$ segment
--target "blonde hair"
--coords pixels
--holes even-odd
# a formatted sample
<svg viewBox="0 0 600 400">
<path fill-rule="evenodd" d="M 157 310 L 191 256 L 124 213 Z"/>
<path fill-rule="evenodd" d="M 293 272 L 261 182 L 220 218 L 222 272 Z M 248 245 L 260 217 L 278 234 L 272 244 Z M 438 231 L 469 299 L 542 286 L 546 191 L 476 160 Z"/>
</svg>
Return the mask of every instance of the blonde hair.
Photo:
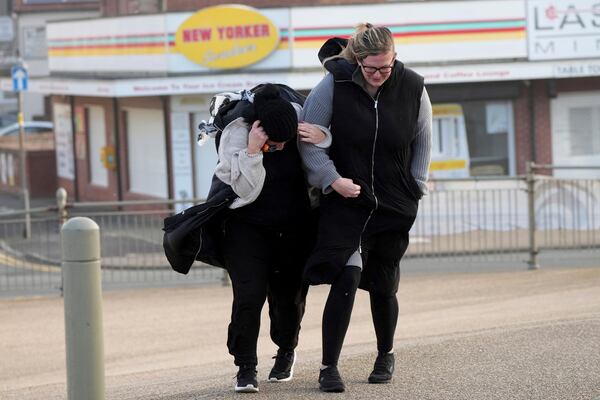
<svg viewBox="0 0 600 400">
<path fill-rule="evenodd" d="M 392 32 L 386 27 L 376 27 L 369 23 L 362 23 L 356 26 L 356 30 L 353 36 L 349 38 L 347 46 L 343 49 L 339 56 L 352 63 L 360 61 L 369 56 L 381 54 L 390 51 L 394 51 L 395 47 Z"/>
</svg>

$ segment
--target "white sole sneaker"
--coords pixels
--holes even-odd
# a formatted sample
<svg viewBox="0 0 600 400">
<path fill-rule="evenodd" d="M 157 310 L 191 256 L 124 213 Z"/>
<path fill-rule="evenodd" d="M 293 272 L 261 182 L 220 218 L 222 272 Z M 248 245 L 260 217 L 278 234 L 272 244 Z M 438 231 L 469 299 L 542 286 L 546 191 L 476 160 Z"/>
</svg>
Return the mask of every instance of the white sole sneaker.
<svg viewBox="0 0 600 400">
<path fill-rule="evenodd" d="M 254 393 L 259 392 L 259 388 L 253 385 L 249 384 L 244 387 L 236 386 L 235 387 L 235 392 L 238 393 Z"/>
<path fill-rule="evenodd" d="M 292 365 L 290 369 L 290 376 L 286 378 L 282 379 L 278 379 L 274 377 L 273 378 L 269 378 L 268 381 L 273 383 L 282 382 L 287 382 L 292 380 L 293 379 L 294 371 L 294 367 L 297 359 L 297 355 L 295 349 L 294 351 L 294 357 Z"/>
</svg>

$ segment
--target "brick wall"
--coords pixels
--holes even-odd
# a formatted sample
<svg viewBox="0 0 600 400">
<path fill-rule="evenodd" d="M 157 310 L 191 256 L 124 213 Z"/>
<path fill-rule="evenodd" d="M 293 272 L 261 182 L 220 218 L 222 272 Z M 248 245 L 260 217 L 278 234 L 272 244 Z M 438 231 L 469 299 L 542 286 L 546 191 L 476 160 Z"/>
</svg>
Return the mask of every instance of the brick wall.
<svg viewBox="0 0 600 400">
<path fill-rule="evenodd" d="M 363 4 L 386 3 L 386 0 L 374 0 L 370 1 L 364 0 L 292 0 L 288 1 L 284 0 L 249 0 L 242 3 L 251 7 L 261 8 L 311 6 L 335 5 L 348 4 Z M 137 0 L 102 0 L 102 15 L 108 16 L 126 15 L 141 10 L 137 12 L 160 12 L 163 3 L 159 0 L 155 4 L 152 1 L 152 7 L 146 6 L 145 10 Z M 231 1 L 223 0 L 168 0 L 166 3 L 166 11 L 170 12 L 191 11 L 196 11 L 206 7 L 227 4 L 231 4 Z"/>
<path fill-rule="evenodd" d="M 521 94 L 514 102 L 515 134 L 515 139 L 517 162 L 517 173 L 521 174 L 526 172 L 526 162 L 531 159 L 530 134 L 530 123 L 531 117 L 529 99 L 531 89 L 533 90 L 535 114 L 535 162 L 542 164 L 552 164 L 552 134 L 550 102 L 553 96 L 562 93 L 568 93 L 600 90 L 600 77 L 584 78 L 531 81 L 531 87 L 523 84 Z M 550 171 L 540 171 L 545 174 L 550 174 Z"/>
<path fill-rule="evenodd" d="M 521 88 L 521 95 L 513 102 L 515 134 L 515 142 L 516 162 L 517 174 L 525 173 L 526 163 L 531 160 L 530 132 L 531 126 L 530 121 L 529 96 L 530 86 L 523 84 Z"/>
<path fill-rule="evenodd" d="M 30 196 L 33 197 L 50 197 L 54 196 L 58 187 L 57 185 L 56 164 L 56 154 L 54 149 L 45 151 L 28 152 L 27 157 L 27 171 L 29 171 L 28 180 Z"/>
<path fill-rule="evenodd" d="M 27 178 L 27 185 L 31 197 L 53 197 L 57 188 L 57 184 L 55 151 L 54 138 L 52 132 L 32 135 L 26 135 L 24 143 L 25 165 L 25 174 Z M 7 182 L 0 181 L 0 191 L 4 191 L 14 193 L 20 193 L 22 182 L 20 163 L 20 148 L 19 141 L 17 136 L 0 137 L 0 153 L 3 164 L 0 168 L 7 168 L 3 172 L 3 177 Z"/>
<path fill-rule="evenodd" d="M 381 0 L 374 0 L 370 1 L 362 0 L 292 0 L 288 1 L 282 0 L 250 0 L 242 2 L 246 5 L 259 8 L 276 7 L 316 6 L 350 4 L 365 4 L 384 3 L 387 1 Z M 168 6 L 168 11 L 191 11 L 200 9 L 205 7 L 223 4 L 231 4 L 231 1 L 221 0 L 169 0 L 167 4 Z"/>
<path fill-rule="evenodd" d="M 548 81 L 534 81 L 535 115 L 535 139 L 534 143 L 535 155 L 535 162 L 542 164 L 552 164 L 552 136 L 550 110 L 550 100 L 548 90 Z M 543 173 L 549 174 L 549 171 L 539 171 Z"/>
<path fill-rule="evenodd" d="M 26 159 L 25 163 L 27 182 L 29 193 L 32 198 L 39 197 L 53 197 L 57 187 L 55 152 L 53 148 L 48 150 L 39 150 L 25 151 Z M 8 162 L 11 161 L 12 176 L 7 176 L 7 183 L 0 181 L 0 191 L 11 193 L 21 193 L 22 189 L 19 158 L 20 154 L 19 149 L 5 149 L 0 146 L 0 152 L 5 158 L 5 163 L 4 167 L 9 168 Z"/>
<path fill-rule="evenodd" d="M 548 164 L 552 164 L 552 141 L 550 115 L 550 100 L 548 90 L 549 81 L 545 80 L 532 81 L 528 84 L 523 83 L 520 95 L 514 102 L 515 144 L 517 170 L 517 174 L 523 174 L 526 170 L 526 163 L 532 160 L 531 135 L 531 117 L 532 117 L 530 100 L 533 95 L 534 121 L 535 133 L 534 138 L 535 162 L 539 163 Z"/>
<path fill-rule="evenodd" d="M 26 4 L 26 0 L 15 0 L 13 10 L 18 13 L 29 12 L 75 11 L 84 10 L 99 10 L 101 1 L 81 2 L 74 1 L 66 3 L 58 1 L 54 4 Z"/>
</svg>

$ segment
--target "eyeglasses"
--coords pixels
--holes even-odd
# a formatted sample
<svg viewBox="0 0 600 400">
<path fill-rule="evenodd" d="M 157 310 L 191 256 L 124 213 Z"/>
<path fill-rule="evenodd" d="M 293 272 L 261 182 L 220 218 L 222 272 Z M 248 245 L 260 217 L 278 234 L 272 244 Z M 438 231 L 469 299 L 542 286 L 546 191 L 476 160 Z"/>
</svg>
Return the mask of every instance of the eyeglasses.
<svg viewBox="0 0 600 400">
<path fill-rule="evenodd" d="M 376 72 L 380 72 L 382 75 L 390 73 L 393 67 L 393 65 L 394 64 L 380 67 L 377 67 L 364 65 L 361 63 L 359 64 L 363 70 L 364 71 L 369 74 L 373 74 Z"/>
</svg>

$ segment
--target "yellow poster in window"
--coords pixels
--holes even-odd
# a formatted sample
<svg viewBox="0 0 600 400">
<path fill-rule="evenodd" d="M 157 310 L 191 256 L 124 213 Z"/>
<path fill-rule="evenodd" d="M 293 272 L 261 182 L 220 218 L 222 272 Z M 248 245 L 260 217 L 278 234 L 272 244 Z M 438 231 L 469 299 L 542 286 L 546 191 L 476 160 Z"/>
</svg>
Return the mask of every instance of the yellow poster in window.
<svg viewBox="0 0 600 400">
<path fill-rule="evenodd" d="M 104 167 L 109 170 L 116 170 L 116 155 L 115 148 L 112 146 L 104 146 L 106 147 L 102 147 L 100 151 L 100 155 L 101 161 Z"/>
</svg>

